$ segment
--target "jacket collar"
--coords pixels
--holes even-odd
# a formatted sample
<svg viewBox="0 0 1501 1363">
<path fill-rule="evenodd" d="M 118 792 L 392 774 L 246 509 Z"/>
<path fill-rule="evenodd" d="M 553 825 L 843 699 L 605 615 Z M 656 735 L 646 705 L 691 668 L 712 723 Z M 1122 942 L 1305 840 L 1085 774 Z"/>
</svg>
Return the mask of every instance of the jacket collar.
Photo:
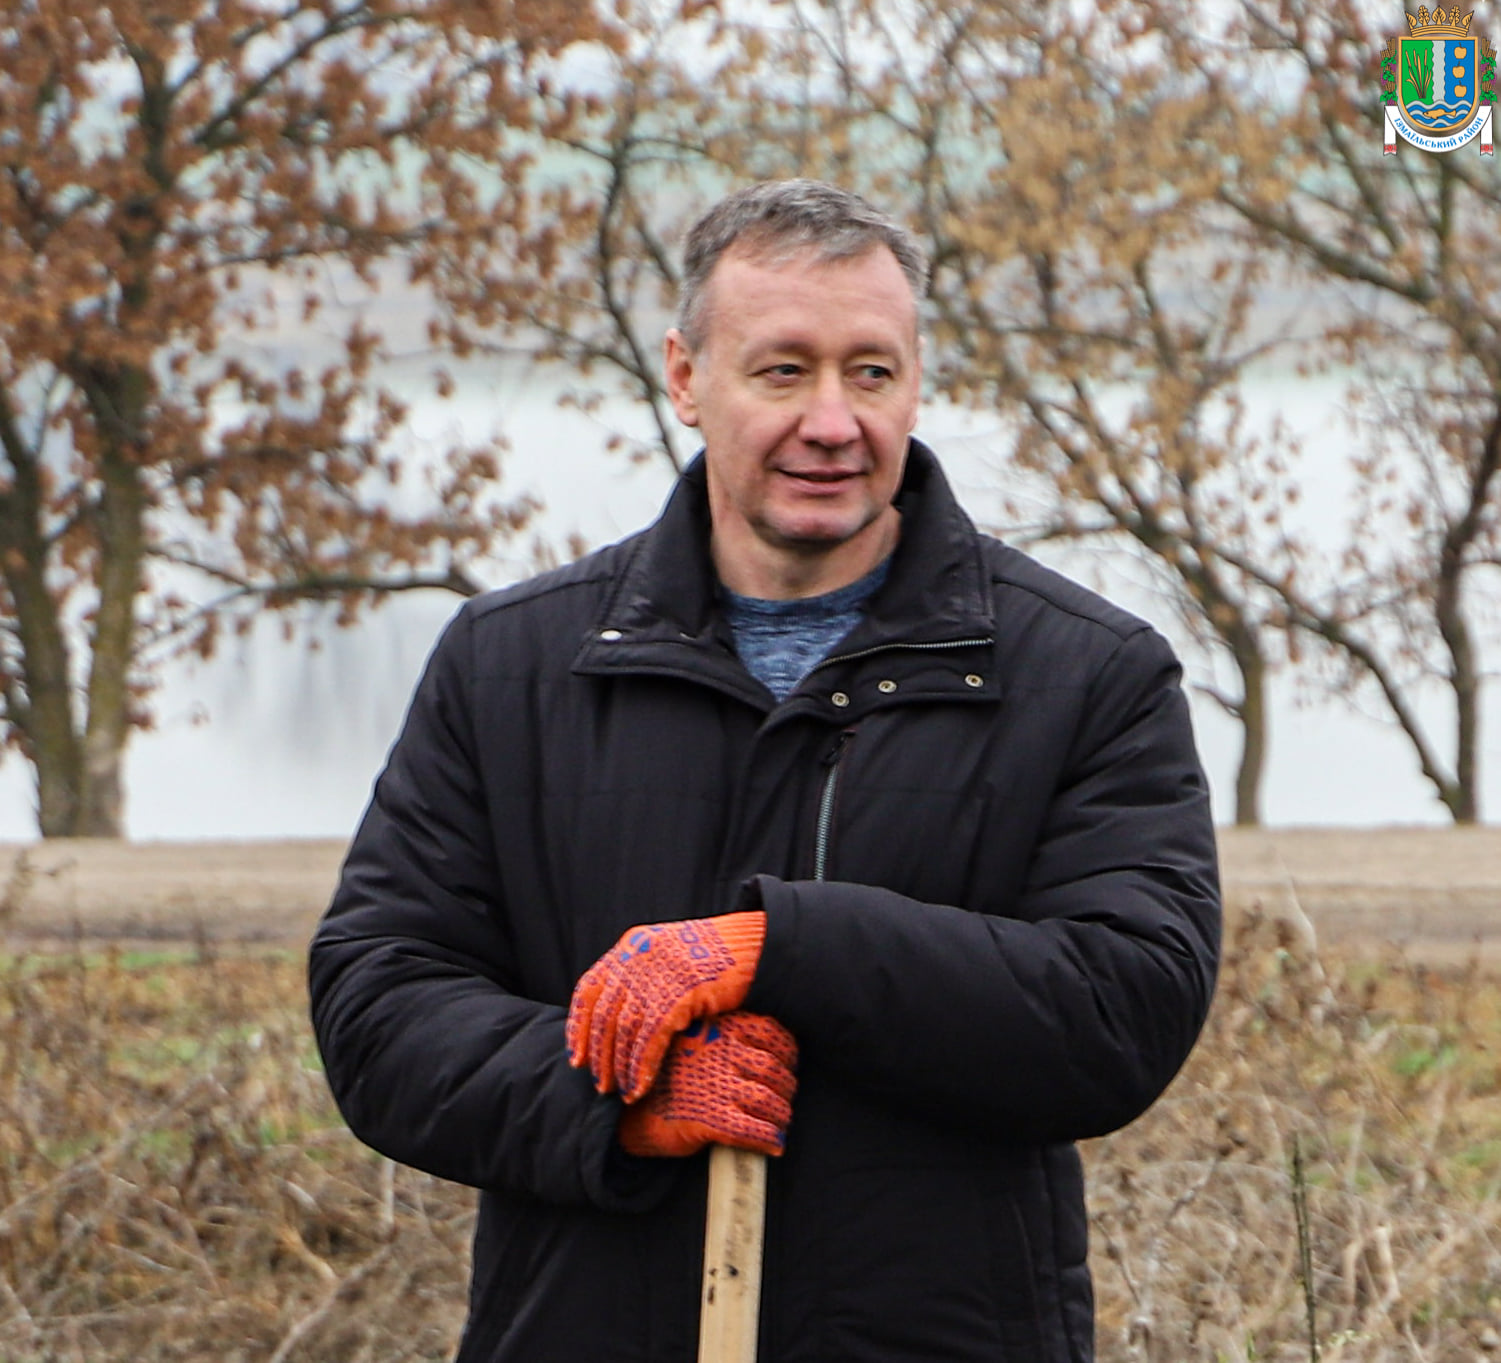
<svg viewBox="0 0 1501 1363">
<path fill-rule="evenodd" d="M 724 656 L 742 676 L 717 604 L 717 580 L 709 549 L 710 523 L 704 458 L 701 452 L 682 473 L 658 521 L 636 538 L 600 621 L 575 662 L 576 671 L 702 669 L 702 657 L 691 665 L 686 652 Z M 902 515 L 902 530 L 887 579 L 867 605 L 864 619 L 840 650 L 845 653 L 899 644 L 942 643 L 993 636 L 993 606 L 975 527 L 958 504 L 932 450 L 913 439 L 895 503 Z"/>
</svg>

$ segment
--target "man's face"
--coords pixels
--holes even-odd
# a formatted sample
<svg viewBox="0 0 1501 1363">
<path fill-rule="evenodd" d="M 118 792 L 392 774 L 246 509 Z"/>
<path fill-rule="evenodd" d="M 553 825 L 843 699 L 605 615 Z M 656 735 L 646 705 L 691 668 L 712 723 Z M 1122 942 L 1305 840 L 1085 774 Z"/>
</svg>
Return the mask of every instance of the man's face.
<svg viewBox="0 0 1501 1363">
<path fill-rule="evenodd" d="M 666 382 L 679 419 L 700 429 L 705 444 L 715 562 L 726 585 L 749 596 L 800 596 L 828 590 L 858 579 L 894 547 L 900 519 L 892 505 L 919 408 L 920 362 L 915 299 L 895 256 L 883 246 L 851 259 L 824 263 L 808 252 L 774 263 L 733 247 L 719 261 L 708 281 L 706 335 L 698 351 L 690 351 L 679 332 L 669 333 L 666 346 Z"/>
</svg>

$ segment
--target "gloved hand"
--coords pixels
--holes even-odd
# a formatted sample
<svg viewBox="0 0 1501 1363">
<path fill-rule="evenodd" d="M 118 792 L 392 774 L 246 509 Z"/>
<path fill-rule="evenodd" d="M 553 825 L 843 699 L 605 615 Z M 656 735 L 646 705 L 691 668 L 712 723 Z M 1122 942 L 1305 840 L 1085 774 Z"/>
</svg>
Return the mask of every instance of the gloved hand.
<svg viewBox="0 0 1501 1363">
<path fill-rule="evenodd" d="M 743 1011 L 696 1020 L 672 1039 L 655 1084 L 640 1101 L 626 1108 L 617 1129 L 622 1148 L 637 1156 L 676 1157 L 691 1155 L 712 1142 L 778 1156 L 782 1150 L 796 1084 L 797 1045 L 790 1031 L 770 1017 Z"/>
<path fill-rule="evenodd" d="M 565 1032 L 570 1061 L 575 1067 L 589 1066 L 601 1094 L 619 1089 L 627 1103 L 640 1098 L 652 1085 L 670 1041 L 695 1018 L 735 1011 L 743 1003 L 753 979 L 765 936 L 765 913 L 759 910 L 698 919 L 633 927 L 581 977 L 574 990 Z"/>
</svg>

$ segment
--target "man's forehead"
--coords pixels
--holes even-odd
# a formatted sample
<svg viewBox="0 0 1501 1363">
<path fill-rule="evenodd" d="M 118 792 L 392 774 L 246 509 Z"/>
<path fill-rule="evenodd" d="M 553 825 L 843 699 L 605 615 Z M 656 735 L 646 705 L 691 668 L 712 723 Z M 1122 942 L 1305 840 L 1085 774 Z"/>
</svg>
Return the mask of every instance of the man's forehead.
<svg viewBox="0 0 1501 1363">
<path fill-rule="evenodd" d="M 910 282 L 893 252 L 881 242 L 857 253 L 830 255 L 815 244 L 757 243 L 736 243 L 721 256 L 707 282 L 708 330 L 712 332 L 718 294 L 728 287 L 736 292 L 734 315 L 742 320 L 783 314 L 782 321 L 798 335 L 811 331 L 797 322 L 802 286 L 817 287 L 820 281 L 852 291 L 851 311 L 863 313 L 868 321 L 883 316 L 889 318 L 897 335 L 892 339 L 880 335 L 886 328 L 878 328 L 871 344 L 880 345 L 890 339 L 909 341 L 916 335 L 918 310 Z M 792 294 L 770 287 L 777 281 L 763 277 L 763 273 L 795 280 Z M 856 268 L 865 276 L 858 283 L 843 283 Z"/>
</svg>

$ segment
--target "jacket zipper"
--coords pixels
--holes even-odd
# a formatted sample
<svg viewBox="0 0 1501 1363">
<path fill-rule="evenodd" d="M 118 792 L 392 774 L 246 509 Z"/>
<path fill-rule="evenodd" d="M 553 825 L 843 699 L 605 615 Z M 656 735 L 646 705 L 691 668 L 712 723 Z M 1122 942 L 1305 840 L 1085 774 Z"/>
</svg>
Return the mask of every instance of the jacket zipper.
<svg viewBox="0 0 1501 1363">
<path fill-rule="evenodd" d="M 863 658 L 875 654 L 891 650 L 928 651 L 990 645 L 995 642 L 993 637 L 976 637 L 966 639 L 921 643 L 908 643 L 896 642 L 876 645 L 850 653 L 826 657 L 815 666 L 814 671 L 835 664 Z"/>
<path fill-rule="evenodd" d="M 855 732 L 853 728 L 845 728 L 839 735 L 834 746 L 823 760 L 826 771 L 820 797 L 816 829 L 813 880 L 818 881 L 825 880 L 828 848 L 841 759 L 845 748 Z"/>
</svg>

